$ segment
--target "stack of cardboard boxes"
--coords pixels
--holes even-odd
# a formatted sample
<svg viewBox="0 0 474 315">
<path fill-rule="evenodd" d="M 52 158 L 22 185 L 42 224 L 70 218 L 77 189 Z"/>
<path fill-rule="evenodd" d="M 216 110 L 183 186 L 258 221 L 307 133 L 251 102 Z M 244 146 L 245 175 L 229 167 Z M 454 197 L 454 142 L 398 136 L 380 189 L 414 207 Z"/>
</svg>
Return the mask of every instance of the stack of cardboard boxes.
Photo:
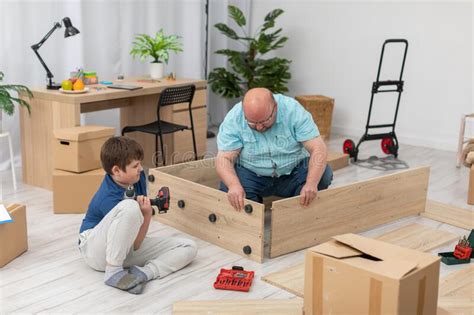
<svg viewBox="0 0 474 315">
<path fill-rule="evenodd" d="M 115 128 L 99 126 L 79 126 L 79 127 L 56 129 L 53 131 L 54 135 L 53 154 L 54 161 L 53 182 L 53 209 L 54 213 L 82 213 L 86 212 L 89 202 L 100 185 L 104 177 L 105 173 L 101 166 L 100 157 L 100 151 L 102 146 L 106 140 L 115 134 Z"/>
</svg>

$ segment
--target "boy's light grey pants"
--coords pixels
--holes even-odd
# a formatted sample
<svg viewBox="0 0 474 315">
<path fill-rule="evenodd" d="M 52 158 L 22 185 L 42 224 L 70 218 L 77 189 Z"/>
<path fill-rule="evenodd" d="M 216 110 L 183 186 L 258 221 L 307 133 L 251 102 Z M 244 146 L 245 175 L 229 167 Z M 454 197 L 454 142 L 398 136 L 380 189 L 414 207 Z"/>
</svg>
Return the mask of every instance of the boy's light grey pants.
<svg viewBox="0 0 474 315">
<path fill-rule="evenodd" d="M 154 272 L 154 279 L 164 277 L 188 265 L 195 258 L 197 251 L 197 247 L 194 241 L 182 238 L 171 238 L 145 237 L 139 249 L 135 251 L 132 247 L 144 219 L 137 201 L 130 199 L 126 199 L 117 204 L 102 220 L 99 224 L 92 229 L 86 230 L 79 235 L 79 247 L 82 257 L 89 266 L 95 270 L 104 271 L 106 264 L 117 266 L 129 267 L 132 265 L 147 266 Z"/>
</svg>

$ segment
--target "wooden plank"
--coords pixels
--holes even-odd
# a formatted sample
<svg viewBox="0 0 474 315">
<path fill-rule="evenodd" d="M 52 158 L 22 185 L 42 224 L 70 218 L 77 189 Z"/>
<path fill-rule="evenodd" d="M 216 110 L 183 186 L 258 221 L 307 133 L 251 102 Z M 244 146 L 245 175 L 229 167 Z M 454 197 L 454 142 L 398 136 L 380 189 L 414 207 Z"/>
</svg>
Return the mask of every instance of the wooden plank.
<svg viewBox="0 0 474 315">
<path fill-rule="evenodd" d="M 452 273 L 440 280 L 440 289 L 438 303 L 438 314 L 473 314 L 474 306 L 474 265 L 471 264 L 465 268 Z"/>
<path fill-rule="evenodd" d="M 381 235 L 377 239 L 396 245 L 422 251 L 430 251 L 458 238 L 458 236 L 448 232 L 434 229 L 433 228 L 417 224 L 412 224 Z M 271 284 L 288 291 L 298 296 L 303 297 L 304 291 L 304 263 L 302 263 L 289 268 L 266 275 L 261 279 Z"/>
<path fill-rule="evenodd" d="M 439 297 L 457 297 L 474 298 L 474 265 L 470 264 L 464 268 L 451 273 L 442 279 L 440 281 L 440 286 Z"/>
<path fill-rule="evenodd" d="M 436 229 L 426 226 L 418 224 L 412 224 L 407 226 L 400 228 L 377 237 L 377 239 L 383 241 L 404 247 L 426 252 L 458 239 L 458 236 L 452 233 Z"/>
<path fill-rule="evenodd" d="M 239 314 L 244 315 L 260 315 L 264 314 L 281 315 L 299 315 L 303 314 L 303 301 L 298 298 L 288 300 L 222 300 L 200 301 L 181 301 L 173 303 L 173 315 L 206 315 L 210 314 L 215 315 L 235 315 Z"/>
<path fill-rule="evenodd" d="M 438 306 L 437 315 L 470 315 L 474 314 L 474 305 L 473 298 L 467 299 L 468 298 L 450 297 L 443 298 L 438 298 Z"/>
<path fill-rule="evenodd" d="M 334 171 L 345 167 L 349 165 L 349 155 L 347 154 L 331 151 L 329 151 L 328 154 L 327 162 L 331 167 Z"/>
<path fill-rule="evenodd" d="M 287 291 L 300 297 L 304 297 L 304 282 L 305 264 L 304 262 L 294 266 L 272 273 L 266 275 L 261 278 L 262 280 L 282 289 Z"/>
<path fill-rule="evenodd" d="M 172 175 L 193 182 L 202 184 L 204 182 L 218 182 L 220 180 L 215 167 L 215 158 L 208 158 L 210 159 L 205 159 L 172 165 L 157 168 L 158 171 Z"/>
<path fill-rule="evenodd" d="M 420 167 L 388 175 L 371 179 L 319 192 L 315 200 L 307 207 L 302 207 L 299 203 L 299 197 L 287 198 L 273 203 L 272 208 L 270 251 L 270 257 L 274 257 L 301 249 L 310 247 L 328 240 L 334 235 L 359 232 L 403 217 L 418 214 L 424 211 L 425 207 L 429 175 L 429 167 Z"/>
<path fill-rule="evenodd" d="M 441 222 L 445 223 L 469 230 L 474 229 L 474 211 L 465 209 L 442 203 L 430 200 L 427 200 L 425 212 L 421 213 L 422 216 Z"/>
<path fill-rule="evenodd" d="M 244 203 L 252 205 L 253 211 L 249 214 L 244 211 L 235 211 L 227 201 L 227 194 L 212 188 L 162 172 L 157 169 L 150 169 L 150 174 L 154 175 L 155 181 L 150 184 L 149 195 L 154 197 L 161 186 L 168 186 L 171 194 L 170 210 L 165 214 L 154 216 L 158 221 L 243 256 L 259 262 L 263 262 L 264 210 L 264 205 L 246 199 Z M 251 252 L 248 256 L 242 251 L 245 246 L 251 246 Z M 210 214 L 215 214 L 217 220 L 213 224 L 209 219 Z M 185 202 L 185 208 L 179 208 L 177 204 L 181 199 Z"/>
</svg>

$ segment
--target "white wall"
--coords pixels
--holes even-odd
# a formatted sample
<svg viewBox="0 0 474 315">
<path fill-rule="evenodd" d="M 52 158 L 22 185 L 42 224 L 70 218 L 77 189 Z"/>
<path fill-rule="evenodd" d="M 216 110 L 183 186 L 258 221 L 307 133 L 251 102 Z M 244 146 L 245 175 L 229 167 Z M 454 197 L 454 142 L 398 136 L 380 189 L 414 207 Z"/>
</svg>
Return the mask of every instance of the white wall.
<svg viewBox="0 0 474 315">
<path fill-rule="evenodd" d="M 381 48 L 384 40 L 390 38 L 404 38 L 410 41 L 404 75 L 405 89 L 402 95 L 396 130 L 400 142 L 449 150 L 456 150 L 456 143 L 459 130 L 459 120 L 461 113 L 474 112 L 473 97 L 473 24 L 473 1 L 402 1 L 398 2 L 378 1 L 346 1 L 260 0 L 252 2 L 252 30 L 256 29 L 269 11 L 280 7 L 286 12 L 277 19 L 277 25 L 290 40 L 277 54 L 293 61 L 291 67 L 292 79 L 289 85 L 289 95 L 322 94 L 335 98 L 335 111 L 333 117 L 333 132 L 348 134 L 357 139 L 364 133 L 369 106 L 371 86 L 376 77 Z M 374 104 L 375 123 L 391 123 L 396 102 L 395 93 L 386 93 L 376 97 Z M 387 69 L 394 70 L 399 68 L 395 61 L 400 50 L 394 49 L 395 53 L 386 56 Z M 384 79 L 390 79 L 398 77 L 394 75 Z"/>
</svg>

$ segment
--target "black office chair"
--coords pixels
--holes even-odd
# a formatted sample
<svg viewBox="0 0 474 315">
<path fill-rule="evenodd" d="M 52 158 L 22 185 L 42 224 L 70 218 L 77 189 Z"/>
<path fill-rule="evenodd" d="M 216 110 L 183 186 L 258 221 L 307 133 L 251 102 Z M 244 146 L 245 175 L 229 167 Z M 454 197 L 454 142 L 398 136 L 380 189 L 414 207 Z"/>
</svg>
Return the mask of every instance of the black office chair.
<svg viewBox="0 0 474 315">
<path fill-rule="evenodd" d="M 157 121 L 148 124 L 137 126 L 127 126 L 122 129 L 122 136 L 126 133 L 138 131 L 155 135 L 155 153 L 159 152 L 158 149 L 158 136 L 160 140 L 161 153 L 163 165 L 166 165 L 166 162 L 162 135 L 190 129 L 192 133 L 193 147 L 196 161 L 198 159 L 197 152 L 194 128 L 191 105 L 195 91 L 195 85 L 188 85 L 188 86 L 165 88 L 160 96 L 157 107 Z M 175 124 L 160 119 L 160 111 L 161 107 L 180 103 L 189 103 L 188 107 L 191 126 Z M 155 160 L 155 165 L 158 166 L 158 157 Z"/>
</svg>

